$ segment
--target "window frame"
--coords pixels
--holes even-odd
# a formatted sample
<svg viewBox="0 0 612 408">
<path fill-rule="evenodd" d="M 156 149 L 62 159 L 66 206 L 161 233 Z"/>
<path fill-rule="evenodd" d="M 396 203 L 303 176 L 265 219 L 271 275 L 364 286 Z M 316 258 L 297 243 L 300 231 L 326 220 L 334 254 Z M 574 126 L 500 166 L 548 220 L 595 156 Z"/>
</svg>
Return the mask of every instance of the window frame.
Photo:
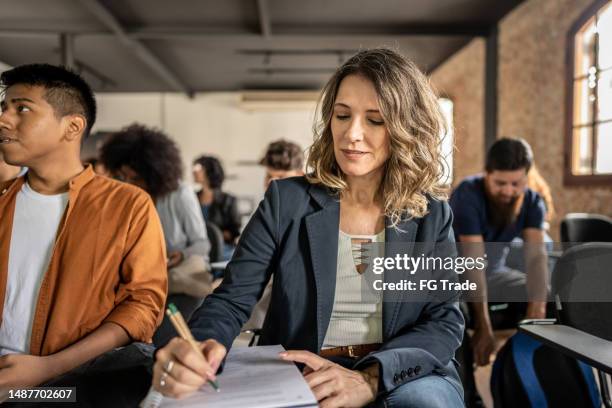
<svg viewBox="0 0 612 408">
<path fill-rule="evenodd" d="M 593 18 L 602 8 L 611 2 L 608 0 L 596 0 L 584 11 L 571 27 L 567 35 L 568 51 L 566 57 L 566 107 L 564 151 L 564 184 L 573 186 L 584 185 L 594 185 L 599 186 L 612 184 L 612 174 L 597 174 L 579 175 L 573 173 L 574 141 L 574 93 L 576 76 L 575 75 L 575 51 L 576 34 L 583 28 L 587 21 Z M 597 150 L 597 145 L 592 146 L 592 154 L 596 156 Z"/>
</svg>

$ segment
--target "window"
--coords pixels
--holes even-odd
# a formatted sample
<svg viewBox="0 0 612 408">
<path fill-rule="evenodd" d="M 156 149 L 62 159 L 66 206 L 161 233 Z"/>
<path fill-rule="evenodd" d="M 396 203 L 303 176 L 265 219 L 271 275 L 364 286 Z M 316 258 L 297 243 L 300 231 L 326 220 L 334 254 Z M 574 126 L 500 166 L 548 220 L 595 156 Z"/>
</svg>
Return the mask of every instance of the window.
<svg viewBox="0 0 612 408">
<path fill-rule="evenodd" d="M 570 48 L 568 74 L 570 86 L 568 90 L 568 118 L 566 150 L 566 181 L 570 184 L 600 184 L 612 182 L 612 1 L 597 1 L 576 23 L 569 34 Z"/>
</svg>

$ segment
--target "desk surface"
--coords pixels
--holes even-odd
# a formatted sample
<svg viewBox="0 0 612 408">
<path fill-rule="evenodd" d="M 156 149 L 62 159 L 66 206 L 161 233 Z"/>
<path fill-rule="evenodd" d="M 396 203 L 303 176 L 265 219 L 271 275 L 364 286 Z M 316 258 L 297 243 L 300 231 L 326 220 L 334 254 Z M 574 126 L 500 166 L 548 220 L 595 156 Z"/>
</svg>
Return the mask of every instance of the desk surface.
<svg viewBox="0 0 612 408">
<path fill-rule="evenodd" d="M 612 342 L 604 339 L 599 338 L 568 326 L 556 324 L 552 325 L 541 325 L 534 324 L 530 325 L 520 325 L 519 330 L 541 341 L 547 345 L 557 349 L 594 367 L 612 375 Z"/>
</svg>

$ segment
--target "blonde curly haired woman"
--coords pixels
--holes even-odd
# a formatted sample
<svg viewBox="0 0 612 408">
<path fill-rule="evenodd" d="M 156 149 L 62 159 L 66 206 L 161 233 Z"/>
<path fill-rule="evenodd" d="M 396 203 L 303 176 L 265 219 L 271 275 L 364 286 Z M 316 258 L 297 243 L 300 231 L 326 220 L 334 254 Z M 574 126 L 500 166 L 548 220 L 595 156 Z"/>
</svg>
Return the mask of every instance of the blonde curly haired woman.
<svg viewBox="0 0 612 408">
<path fill-rule="evenodd" d="M 218 368 L 269 280 L 273 276 L 271 303 L 258 344 L 282 344 L 287 350 L 279 358 L 303 364 L 305 379 L 322 407 L 384 406 L 389 407 L 463 407 L 463 392 L 453 361 L 454 352 L 461 342 L 464 323 L 456 301 L 404 301 L 386 292 L 364 300 L 359 297 L 362 277 L 352 252 L 354 242 L 384 243 L 385 252 L 392 244 L 418 242 L 424 244 L 453 243 L 452 218 L 440 181 L 442 165 L 438 146 L 444 122 L 438 109 L 437 100 L 425 77 L 412 62 L 387 48 L 361 51 L 339 68 L 324 88 L 320 104 L 321 114 L 308 158 L 308 175 L 272 182 L 257 210 L 244 231 L 222 284 L 195 313 L 190 323 L 191 330 L 201 343 L 202 355 L 192 351 L 186 342 L 177 338 L 158 351 L 154 371 L 153 386 L 165 395 L 180 397 L 195 391 L 209 379 L 215 379 Z M 385 275 L 385 282 L 401 277 Z"/>
</svg>

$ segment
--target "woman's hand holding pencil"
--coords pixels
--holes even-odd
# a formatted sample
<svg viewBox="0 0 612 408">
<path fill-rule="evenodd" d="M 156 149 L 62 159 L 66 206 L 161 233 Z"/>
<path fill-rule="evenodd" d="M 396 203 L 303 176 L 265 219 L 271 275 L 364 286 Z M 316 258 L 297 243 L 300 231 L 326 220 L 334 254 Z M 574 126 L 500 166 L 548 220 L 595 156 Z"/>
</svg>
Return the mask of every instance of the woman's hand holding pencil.
<svg viewBox="0 0 612 408">
<path fill-rule="evenodd" d="M 216 373 L 227 352 L 226 348 L 218 342 L 212 339 L 199 343 L 194 340 L 184 320 L 172 303 L 168 310 L 168 314 L 180 337 L 175 338 L 157 352 L 153 375 L 153 387 L 163 395 L 175 398 L 181 398 L 193 393 L 208 382 L 217 392 L 219 388 L 216 382 Z"/>
</svg>

